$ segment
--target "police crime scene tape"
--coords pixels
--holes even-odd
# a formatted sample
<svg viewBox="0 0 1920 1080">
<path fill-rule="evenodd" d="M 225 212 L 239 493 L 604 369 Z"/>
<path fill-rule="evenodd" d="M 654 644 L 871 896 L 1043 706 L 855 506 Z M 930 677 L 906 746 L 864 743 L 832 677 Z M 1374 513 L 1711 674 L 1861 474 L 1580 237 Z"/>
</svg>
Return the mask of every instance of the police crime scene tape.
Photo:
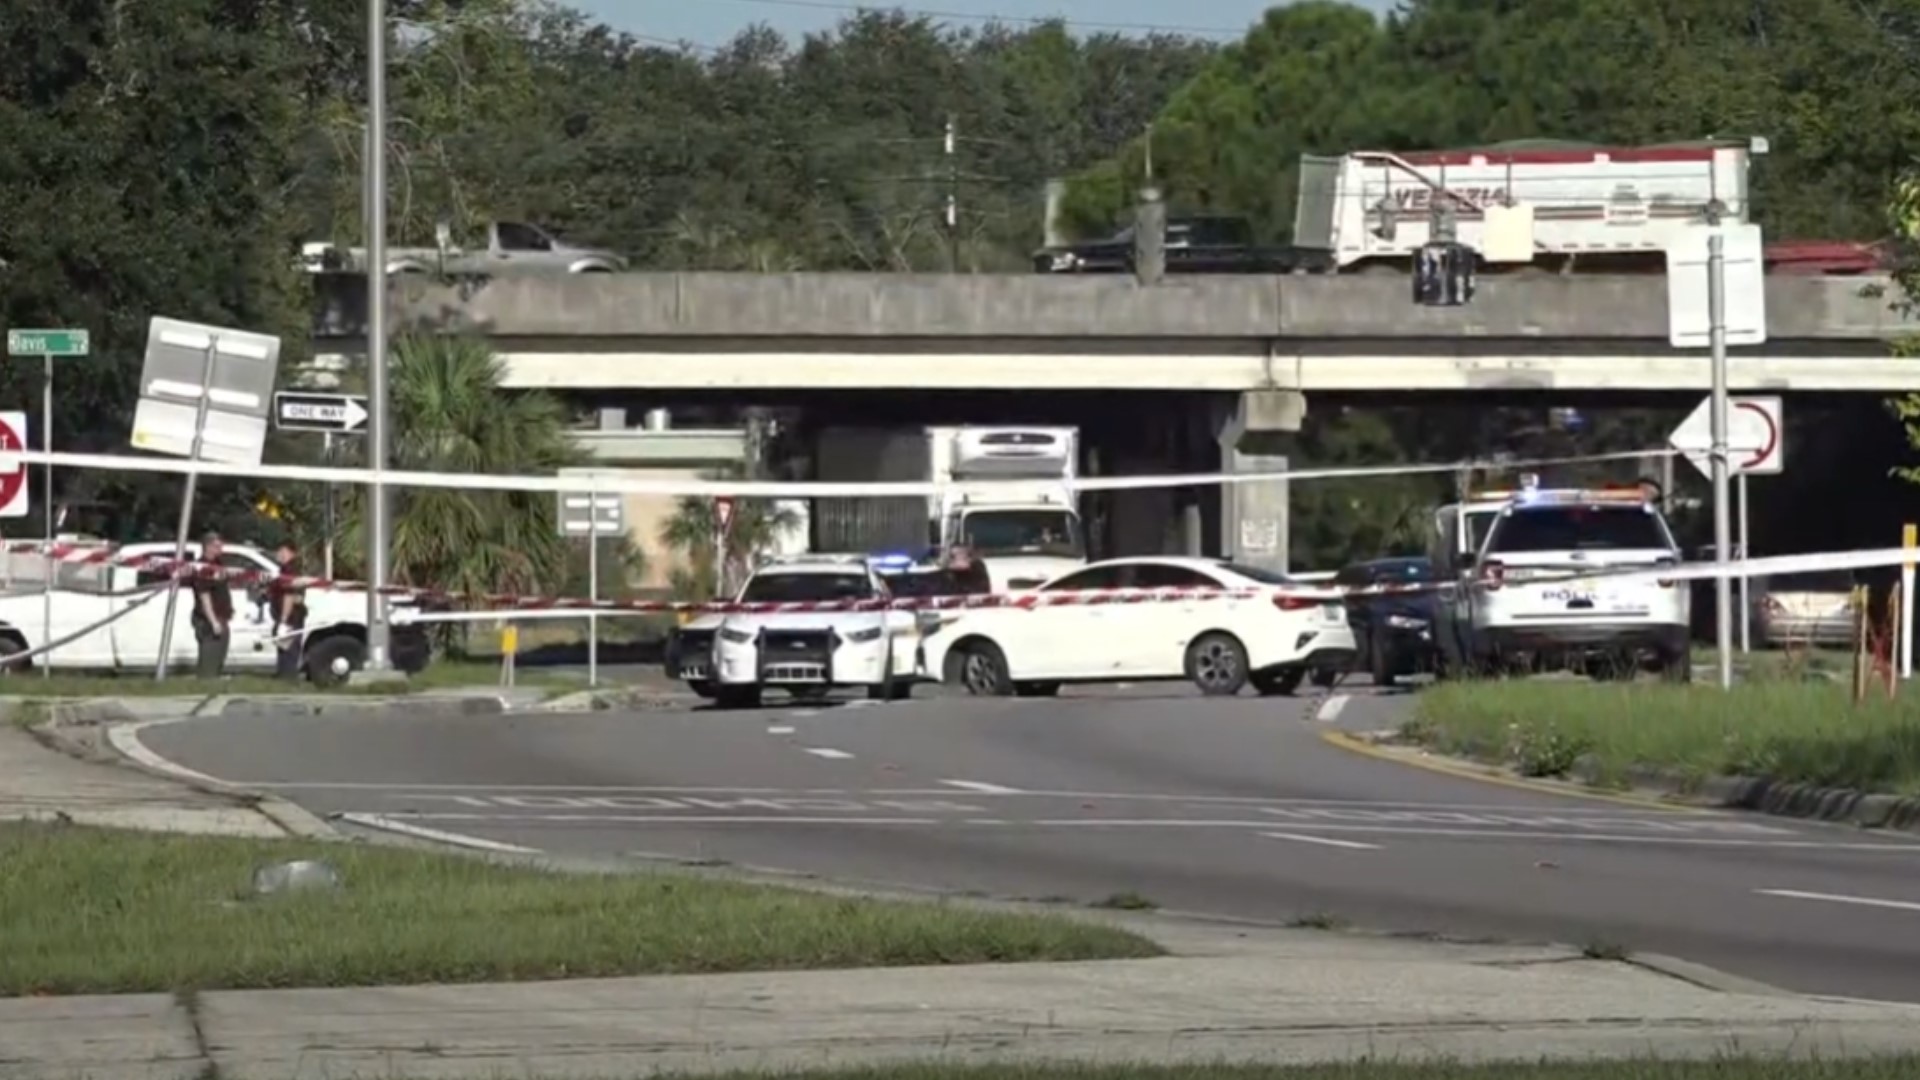
<svg viewBox="0 0 1920 1080">
<path fill-rule="evenodd" d="M 465 593 L 393 584 L 374 590 L 355 580 L 306 575 L 289 575 L 154 554 L 129 555 L 107 546 L 17 541 L 0 547 L 8 553 L 42 555 L 62 564 L 113 565 L 188 577 L 215 578 L 246 585 L 279 583 L 287 588 L 377 593 L 386 597 L 465 605 L 504 615 L 534 611 L 578 613 L 765 614 L 1006 609 L 1037 610 L 1060 607 L 1233 600 L 1277 596 L 1329 603 L 1374 596 L 1520 587 L 1594 580 L 1625 584 L 1771 576 L 1904 565 L 1914 553 L 1903 547 L 1765 557 L 1741 561 L 1599 568 L 1584 571 L 1539 573 L 1498 584 L 1483 581 L 1391 583 L 1354 587 L 1302 583 L 1258 588 L 1152 588 L 976 593 L 846 600 L 774 602 L 711 601 L 701 602 L 631 599 L 590 600 L 581 598 L 495 593 Z M 412 621 L 411 612 L 395 612 L 396 622 Z"/>
</svg>

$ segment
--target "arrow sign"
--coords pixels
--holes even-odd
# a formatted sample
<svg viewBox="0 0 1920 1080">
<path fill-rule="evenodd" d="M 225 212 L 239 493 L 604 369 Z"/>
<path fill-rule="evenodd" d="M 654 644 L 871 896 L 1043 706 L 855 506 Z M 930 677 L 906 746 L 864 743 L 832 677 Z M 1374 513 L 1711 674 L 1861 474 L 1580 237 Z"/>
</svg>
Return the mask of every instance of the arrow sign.
<svg viewBox="0 0 1920 1080">
<path fill-rule="evenodd" d="M 363 434 L 363 425 L 369 417 L 364 397 L 349 395 L 296 392 L 277 392 L 275 396 L 275 426 L 281 430 L 313 431 L 340 434 Z"/>
<path fill-rule="evenodd" d="M 1730 397 L 1728 408 L 1728 463 L 1730 476 L 1779 474 L 1784 471 L 1783 409 L 1780 397 Z M 1669 440 L 1671 446 L 1682 453 L 1703 475 L 1711 477 L 1711 397 L 1707 397 L 1673 432 Z"/>
</svg>

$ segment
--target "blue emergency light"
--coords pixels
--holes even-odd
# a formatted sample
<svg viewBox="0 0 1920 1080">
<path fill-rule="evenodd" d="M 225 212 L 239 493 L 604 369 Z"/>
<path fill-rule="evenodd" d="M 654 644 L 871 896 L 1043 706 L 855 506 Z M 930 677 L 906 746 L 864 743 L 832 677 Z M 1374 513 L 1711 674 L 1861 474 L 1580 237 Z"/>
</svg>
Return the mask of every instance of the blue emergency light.
<svg viewBox="0 0 1920 1080">
<path fill-rule="evenodd" d="M 869 563 L 877 569 L 887 569 L 902 570 L 911 568 L 917 562 L 914 557 L 905 553 L 886 553 L 869 556 Z"/>
</svg>

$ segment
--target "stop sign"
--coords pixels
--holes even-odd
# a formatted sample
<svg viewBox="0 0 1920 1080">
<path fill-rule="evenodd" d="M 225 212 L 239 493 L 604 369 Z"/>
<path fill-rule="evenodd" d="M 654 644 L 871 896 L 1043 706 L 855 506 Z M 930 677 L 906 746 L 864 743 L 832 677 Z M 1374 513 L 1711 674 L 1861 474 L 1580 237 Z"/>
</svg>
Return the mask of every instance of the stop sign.
<svg viewBox="0 0 1920 1080">
<path fill-rule="evenodd" d="M 26 483 L 27 474 L 26 466 L 23 461 L 14 471 L 0 472 L 0 517 L 23 517 L 29 512 L 30 498 Z M 0 452 L 20 452 L 26 450 L 26 415 L 22 412 L 0 412 Z"/>
</svg>

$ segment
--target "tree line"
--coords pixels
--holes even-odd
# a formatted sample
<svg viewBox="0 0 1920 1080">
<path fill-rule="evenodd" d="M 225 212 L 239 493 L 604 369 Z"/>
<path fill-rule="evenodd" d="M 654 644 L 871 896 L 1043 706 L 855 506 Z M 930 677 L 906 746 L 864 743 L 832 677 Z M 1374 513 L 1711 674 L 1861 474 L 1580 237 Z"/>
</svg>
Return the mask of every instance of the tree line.
<svg viewBox="0 0 1920 1080">
<path fill-rule="evenodd" d="M 1437 147 L 1536 137 L 1636 143 L 1755 132 L 1773 143 L 1756 171 L 1756 206 L 1773 237 L 1883 237 L 1888 193 L 1920 144 L 1920 0 L 1410 0 L 1388 20 L 1327 0 L 1277 7 L 1237 43 L 1178 36 L 1077 35 L 1065 24 L 956 30 L 910 13 L 865 13 L 798 41 L 756 26 L 721 44 L 672 46 L 617 32 L 562 6 L 529 0 L 390 0 L 390 220 L 394 242 L 430 244 L 436 220 L 467 233 L 493 217 L 535 221 L 578 241 L 614 247 L 650 269 L 1020 271 L 1041 236 L 1045 182 L 1070 176 L 1069 221 L 1092 232 L 1122 221 L 1148 154 L 1173 204 L 1248 213 L 1268 238 L 1285 238 L 1299 153 Z M 289 367 L 302 361 L 311 296 L 293 261 L 303 240 L 361 241 L 365 32 L 362 0 L 13 0 L 0 18 L 0 316 L 10 326 L 88 326 L 97 356 L 62 369 L 56 424 L 64 448 L 123 447 L 147 318 L 153 313 L 283 333 Z M 1298 451 L 1304 460 L 1434 457 L 1465 439 L 1567 441 L 1540 409 L 1512 410 L 1451 436 L 1413 410 L 1316 409 Z M 1295 521 L 1315 561 L 1387 541 L 1424 490 L 1362 498 L 1383 507 L 1355 518 L 1352 493 L 1325 486 L 1306 496 Z M 146 533 L 166 521 L 171 492 L 151 483 L 89 474 L 68 494 L 115 503 Z M 1596 414 L 1575 442 L 1598 450 L 1645 444 L 1667 413 Z M 212 519 L 249 520 L 258 491 L 210 484 Z M 0 377 L 6 400 L 29 401 L 38 374 L 9 368 Z M 960 210 L 957 235 L 943 230 L 949 192 Z M 566 407 L 533 410 L 564 423 Z"/>
</svg>

